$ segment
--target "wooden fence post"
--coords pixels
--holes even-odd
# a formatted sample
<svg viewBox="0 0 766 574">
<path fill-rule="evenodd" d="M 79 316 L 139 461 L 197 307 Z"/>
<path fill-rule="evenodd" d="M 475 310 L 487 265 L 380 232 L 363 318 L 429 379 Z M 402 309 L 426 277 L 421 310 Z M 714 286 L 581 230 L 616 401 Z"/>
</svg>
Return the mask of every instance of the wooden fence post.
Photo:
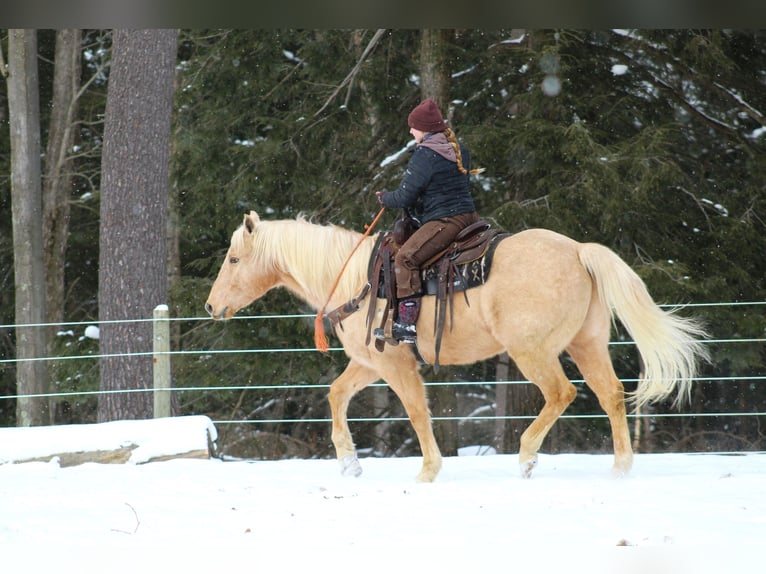
<svg viewBox="0 0 766 574">
<path fill-rule="evenodd" d="M 154 390 L 153 395 L 154 403 L 153 410 L 154 418 L 169 417 L 171 413 L 171 392 L 170 361 L 169 310 L 167 305 L 158 305 L 153 311 L 153 384 Z"/>
</svg>

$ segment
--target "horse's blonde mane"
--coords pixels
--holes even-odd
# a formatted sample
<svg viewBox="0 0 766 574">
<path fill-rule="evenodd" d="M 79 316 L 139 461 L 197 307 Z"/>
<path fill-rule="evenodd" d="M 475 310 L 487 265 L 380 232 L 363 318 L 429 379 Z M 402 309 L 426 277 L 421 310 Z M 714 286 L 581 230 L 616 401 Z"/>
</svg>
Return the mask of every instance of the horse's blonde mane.
<svg viewBox="0 0 766 574">
<path fill-rule="evenodd" d="M 256 223 L 253 234 L 246 233 L 240 228 L 232 237 L 232 248 L 257 260 L 258 266 L 266 266 L 288 275 L 298 286 L 300 296 L 318 308 L 324 304 L 345 261 L 361 238 L 361 234 L 338 226 L 315 224 L 300 215 L 294 220 L 261 220 Z M 368 260 L 372 250 L 373 239 L 368 236 L 349 262 L 339 281 L 333 299 L 338 305 L 349 300 L 358 294 L 367 279 Z M 247 238 L 251 239 L 248 246 Z"/>
</svg>

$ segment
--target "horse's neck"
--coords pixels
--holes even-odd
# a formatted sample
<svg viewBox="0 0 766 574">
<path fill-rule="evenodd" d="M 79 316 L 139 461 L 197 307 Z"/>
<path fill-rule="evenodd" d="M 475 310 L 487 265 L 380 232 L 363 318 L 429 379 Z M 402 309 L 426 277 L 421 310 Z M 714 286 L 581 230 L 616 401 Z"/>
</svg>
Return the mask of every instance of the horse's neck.
<svg viewBox="0 0 766 574">
<path fill-rule="evenodd" d="M 321 308 L 330 300 L 329 306 L 339 305 L 351 299 L 361 290 L 366 280 L 367 265 L 372 249 L 372 238 L 364 238 L 359 234 L 337 227 L 324 227 L 316 225 L 296 224 L 295 228 L 281 239 L 283 255 L 279 267 L 282 283 L 286 288 L 315 308 Z M 362 242 L 349 260 L 349 256 L 360 241 Z"/>
</svg>

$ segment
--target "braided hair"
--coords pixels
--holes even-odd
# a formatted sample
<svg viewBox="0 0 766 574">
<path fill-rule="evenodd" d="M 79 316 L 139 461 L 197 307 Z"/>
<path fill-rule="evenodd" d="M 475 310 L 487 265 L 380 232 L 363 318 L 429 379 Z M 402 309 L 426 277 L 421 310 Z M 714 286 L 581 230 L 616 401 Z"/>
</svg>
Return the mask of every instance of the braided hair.
<svg viewBox="0 0 766 574">
<path fill-rule="evenodd" d="M 479 174 L 485 171 L 485 168 L 479 168 L 471 169 L 470 172 L 463 166 L 461 150 L 455 134 L 451 128 L 445 128 L 444 133 L 447 140 L 453 148 L 455 152 L 457 166 L 461 173 L 466 174 L 470 173 L 471 175 Z"/>
</svg>

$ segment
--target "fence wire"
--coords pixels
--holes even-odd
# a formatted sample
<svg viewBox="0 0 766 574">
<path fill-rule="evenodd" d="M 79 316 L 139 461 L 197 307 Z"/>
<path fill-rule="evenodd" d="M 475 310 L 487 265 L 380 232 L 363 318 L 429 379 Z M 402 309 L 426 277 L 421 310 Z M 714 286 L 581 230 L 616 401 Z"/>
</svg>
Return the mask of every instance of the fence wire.
<svg viewBox="0 0 766 574">
<path fill-rule="evenodd" d="M 294 384 L 262 385 L 181 386 L 172 387 L 82 391 L 54 392 L 39 394 L 22 394 L 0 395 L 0 400 L 10 400 L 24 398 L 68 398 L 80 396 L 94 396 L 110 394 L 151 393 L 162 391 L 183 392 L 291 390 L 304 389 L 329 388 L 331 384 Z M 289 348 L 211 349 L 154 351 L 139 352 L 35 357 L 22 359 L 14 358 L 0 359 L 0 365 L 26 361 L 52 361 L 93 360 L 112 357 L 169 355 L 173 356 L 192 355 L 207 356 L 233 354 L 294 353 L 319 352 L 315 347 L 295 347 Z M 37 323 L 0 325 L 0 329 L 98 326 L 106 324 L 142 323 L 158 321 L 154 317 L 103 321 L 76 321 L 57 323 Z M 628 418 L 730 417 L 765 417 L 766 412 L 676 412 L 672 413 L 629 413 Z M 282 419 L 245 419 L 217 420 L 212 422 L 220 425 L 243 424 L 305 423 L 330 423 L 330 418 Z M 532 420 L 538 415 L 478 415 L 462 416 L 432 416 L 433 421 L 455 420 L 459 422 L 490 420 Z M 490 386 L 530 384 L 529 380 L 516 380 L 494 381 L 425 381 L 425 386 Z M 680 305 L 658 305 L 663 308 L 736 307 L 766 305 L 766 301 L 726 302 L 692 303 Z M 766 375 L 749 376 L 697 377 L 693 382 L 766 382 Z M 315 314 L 280 314 L 268 315 L 234 316 L 232 320 L 314 319 Z M 704 339 L 703 344 L 714 344 L 766 343 L 766 337 L 724 339 Z M 381 422 L 408 421 L 407 417 L 368 418 L 348 418 L 351 422 Z M 590 414 L 563 414 L 560 419 L 606 419 L 606 414 L 594 413 Z M 190 322 L 211 321 L 210 317 L 170 317 L 162 320 L 173 322 Z M 611 341 L 610 346 L 634 345 L 633 341 Z M 638 378 L 619 378 L 624 383 L 638 383 Z M 328 352 L 343 352 L 343 347 L 331 347 Z M 573 384 L 584 384 L 583 379 L 571 379 Z M 378 382 L 370 387 L 386 387 L 386 383 Z"/>
</svg>

